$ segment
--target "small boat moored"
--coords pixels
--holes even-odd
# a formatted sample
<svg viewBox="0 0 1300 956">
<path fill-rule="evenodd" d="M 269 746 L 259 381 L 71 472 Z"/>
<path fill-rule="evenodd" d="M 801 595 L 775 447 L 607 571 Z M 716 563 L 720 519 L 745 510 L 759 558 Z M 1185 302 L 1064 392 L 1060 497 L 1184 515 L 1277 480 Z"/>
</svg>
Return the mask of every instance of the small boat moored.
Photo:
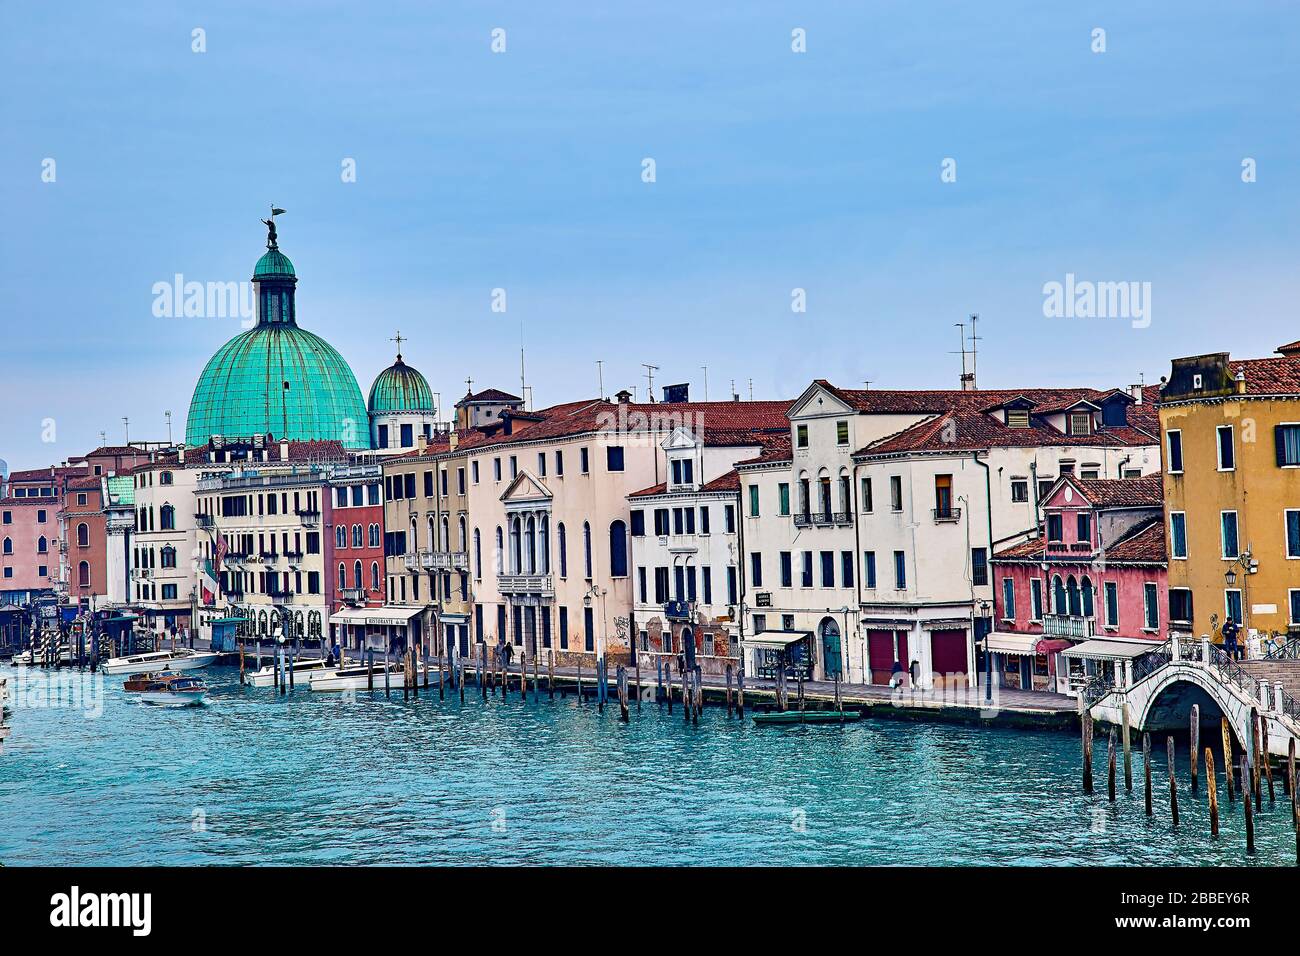
<svg viewBox="0 0 1300 956">
<path fill-rule="evenodd" d="M 830 711 L 791 711 L 754 714 L 754 721 L 756 725 L 818 724 L 852 722 L 861 720 L 863 715 L 860 711 Z"/>
<path fill-rule="evenodd" d="M 181 671 L 203 668 L 214 662 L 219 655 L 214 652 L 205 652 L 188 649 L 180 649 L 173 651 L 158 651 L 108 659 L 102 662 L 101 669 L 105 674 L 112 675 L 138 673 L 153 670 Z"/>
<path fill-rule="evenodd" d="M 208 691 L 207 685 L 201 678 L 165 672 L 134 674 L 124 682 L 124 688 L 127 692 L 137 694 L 142 703 L 161 706 L 189 706 L 202 703 Z"/>
<path fill-rule="evenodd" d="M 350 664 L 344 667 L 314 672 L 310 674 L 310 690 L 315 691 L 332 691 L 365 690 L 369 688 L 369 670 L 366 664 Z M 385 683 L 385 670 L 387 670 L 390 689 L 401 689 L 404 681 L 404 668 L 400 662 L 391 662 L 386 666 L 382 662 L 374 664 L 374 690 L 382 690 Z M 424 667 L 421 663 L 416 665 L 416 679 L 423 681 Z"/>
<path fill-rule="evenodd" d="M 339 666 L 324 658 L 307 658 L 293 660 L 292 669 L 295 682 L 312 680 L 316 675 L 337 670 Z M 246 673 L 244 679 L 245 684 L 254 687 L 271 687 L 275 685 L 276 664 L 273 662 L 257 670 Z M 343 667 L 355 667 L 356 661 L 346 660 Z"/>
</svg>

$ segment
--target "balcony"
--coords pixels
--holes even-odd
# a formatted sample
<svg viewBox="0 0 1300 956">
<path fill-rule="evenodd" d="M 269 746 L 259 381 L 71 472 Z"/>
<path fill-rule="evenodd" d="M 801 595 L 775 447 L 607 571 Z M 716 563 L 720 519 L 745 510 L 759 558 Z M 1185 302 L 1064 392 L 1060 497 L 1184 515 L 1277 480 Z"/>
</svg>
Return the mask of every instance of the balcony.
<svg viewBox="0 0 1300 956">
<path fill-rule="evenodd" d="M 553 577 L 548 574 L 538 575 L 504 574 L 498 576 L 498 588 L 503 595 L 537 595 L 550 596 L 554 595 Z"/>
<path fill-rule="evenodd" d="M 822 512 L 812 513 L 796 513 L 793 517 L 795 526 L 799 528 L 812 527 L 823 527 L 850 526 L 854 520 L 852 514 L 847 512 Z"/>
<path fill-rule="evenodd" d="M 320 511 L 315 509 L 295 509 L 295 514 L 301 521 L 304 526 L 312 527 L 318 525 L 320 520 Z"/>
<path fill-rule="evenodd" d="M 342 600 L 347 603 L 356 604 L 364 603 L 366 596 L 364 588 L 343 588 L 339 592 Z"/>
<path fill-rule="evenodd" d="M 283 553 L 285 557 L 291 565 L 295 565 L 301 562 L 304 556 L 303 550 L 291 550 Z"/>
<path fill-rule="evenodd" d="M 267 596 L 275 603 L 281 603 L 285 604 L 292 603 L 295 594 L 291 591 L 276 589 L 268 589 L 266 592 Z"/>
<path fill-rule="evenodd" d="M 151 577 L 151 569 L 144 567 L 131 568 L 131 574 L 132 578 L 138 580 L 147 579 Z"/>
<path fill-rule="evenodd" d="M 432 570 L 434 566 L 433 559 L 433 552 L 429 551 L 422 551 L 418 552 L 409 552 L 404 555 L 404 561 L 407 571 L 428 570 Z"/>
<path fill-rule="evenodd" d="M 442 551 L 433 554 L 434 569 L 447 571 L 456 570 L 468 570 L 468 553 L 461 551 L 452 552 Z"/>
<path fill-rule="evenodd" d="M 948 507 L 944 508 L 936 508 L 932 509 L 932 518 L 935 523 L 955 523 L 960 521 L 961 517 L 961 508 L 957 507 Z"/>
<path fill-rule="evenodd" d="M 1094 636 L 1095 626 L 1094 619 L 1076 615 L 1064 615 L 1047 613 L 1043 615 L 1042 627 L 1044 636 L 1084 640 Z"/>
<path fill-rule="evenodd" d="M 210 529 L 214 527 L 215 521 L 213 515 L 202 513 L 195 513 L 194 518 L 198 529 Z"/>
</svg>

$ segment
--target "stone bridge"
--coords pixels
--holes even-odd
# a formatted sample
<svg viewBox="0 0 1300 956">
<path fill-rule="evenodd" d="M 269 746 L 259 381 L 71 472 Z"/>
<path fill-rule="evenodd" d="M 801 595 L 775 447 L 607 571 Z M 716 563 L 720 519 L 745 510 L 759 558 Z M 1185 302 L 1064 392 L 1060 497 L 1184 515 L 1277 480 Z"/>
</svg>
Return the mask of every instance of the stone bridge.
<svg viewBox="0 0 1300 956">
<path fill-rule="evenodd" d="M 1095 719 L 1117 725 L 1123 722 L 1123 705 L 1127 703 L 1130 728 L 1139 731 L 1188 731 L 1192 705 L 1199 705 L 1203 742 L 1217 741 L 1221 717 L 1226 717 L 1240 750 L 1249 752 L 1252 707 L 1267 724 L 1268 748 L 1275 757 L 1286 757 L 1292 739 L 1300 750 L 1300 704 L 1277 682 L 1258 679 L 1207 639 L 1174 638 L 1124 665 L 1085 688 L 1085 701 Z"/>
</svg>

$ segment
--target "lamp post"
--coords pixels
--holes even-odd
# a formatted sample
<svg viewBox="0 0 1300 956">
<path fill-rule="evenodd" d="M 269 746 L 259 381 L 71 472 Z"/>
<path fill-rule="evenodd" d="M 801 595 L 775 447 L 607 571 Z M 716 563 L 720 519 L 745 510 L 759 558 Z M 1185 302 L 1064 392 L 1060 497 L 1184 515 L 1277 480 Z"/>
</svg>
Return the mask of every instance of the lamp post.
<svg viewBox="0 0 1300 956">
<path fill-rule="evenodd" d="M 984 638 L 985 672 L 986 679 L 985 698 L 986 703 L 992 703 L 992 653 L 990 647 L 991 628 L 986 630 Z M 982 618 L 987 618 L 991 604 L 986 600 L 981 600 L 978 605 Z"/>
</svg>

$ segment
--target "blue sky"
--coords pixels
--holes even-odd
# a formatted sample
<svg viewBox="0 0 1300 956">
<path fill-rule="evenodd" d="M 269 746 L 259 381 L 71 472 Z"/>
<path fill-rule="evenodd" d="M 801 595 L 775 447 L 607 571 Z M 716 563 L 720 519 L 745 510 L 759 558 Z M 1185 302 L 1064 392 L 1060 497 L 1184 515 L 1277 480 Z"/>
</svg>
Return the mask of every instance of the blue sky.
<svg viewBox="0 0 1300 956">
<path fill-rule="evenodd" d="M 517 390 L 520 323 L 537 405 L 596 393 L 596 360 L 603 360 L 606 391 L 645 384 L 640 362 L 661 366 L 655 383 L 691 381 L 693 395 L 726 396 L 730 380 L 757 398 L 793 397 L 815 376 L 847 386 L 948 387 L 957 381 L 957 320 L 981 314 L 981 385 L 1121 385 L 1167 373 L 1169 357 L 1219 349 L 1256 357 L 1300 336 L 1295 235 L 1300 184 L 1298 14 L 1289 4 L 803 3 L 587 3 L 262 3 L 5 4 L 1 12 L 0 286 L 5 310 L 0 456 L 13 468 L 36 467 L 120 438 L 125 415 L 133 438 L 165 438 L 164 409 L 172 410 L 179 438 L 193 384 L 210 354 L 240 328 L 234 319 L 154 318 L 152 286 L 179 273 L 198 281 L 246 280 L 263 248 L 267 204 L 281 205 L 280 244 L 299 269 L 299 323 L 331 341 L 351 363 L 363 390 L 390 360 L 395 329 L 410 337 L 405 354 L 450 404 L 466 380 Z M 1152 283 L 1152 322 L 1044 318 L 1042 286 L 1070 272 L 1084 279 Z M 791 314 L 791 289 L 807 289 L 808 313 Z M 508 313 L 489 310 L 495 287 L 507 289 Z M 793 28 L 807 30 L 807 54 L 790 51 Z M 1241 182 L 1242 158 L 1257 160 L 1258 182 Z M 641 182 L 642 158 L 656 160 L 657 182 Z M 507 52 L 491 53 L 490 32 L 505 29 Z M 193 28 L 206 30 L 207 53 L 191 52 Z M 1106 29 L 1106 53 L 1090 51 L 1094 27 Z M 957 182 L 941 183 L 940 164 L 955 158 Z M 41 182 L 43 159 L 56 160 L 57 182 Z M 343 159 L 356 160 L 357 182 L 341 182 Z M 42 442 L 43 420 L 55 420 L 57 441 Z"/>
</svg>

